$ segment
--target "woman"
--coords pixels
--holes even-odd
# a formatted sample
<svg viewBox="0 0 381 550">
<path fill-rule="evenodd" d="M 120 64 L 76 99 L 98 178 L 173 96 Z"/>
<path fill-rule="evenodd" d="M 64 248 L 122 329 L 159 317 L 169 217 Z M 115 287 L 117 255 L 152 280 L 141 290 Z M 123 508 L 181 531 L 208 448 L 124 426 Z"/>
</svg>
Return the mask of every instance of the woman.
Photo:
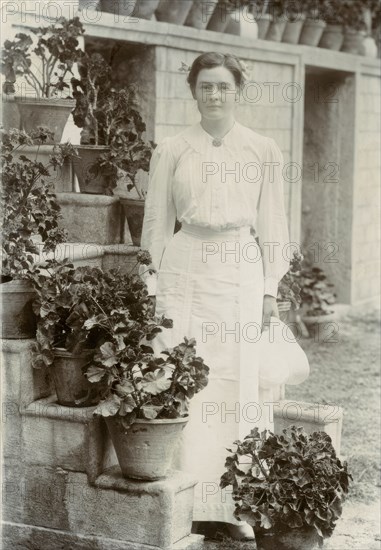
<svg viewBox="0 0 381 550">
<path fill-rule="evenodd" d="M 259 392 L 255 344 L 262 330 L 268 329 L 271 316 L 278 317 L 276 301 L 278 283 L 289 268 L 289 262 L 284 251 L 289 239 L 283 199 L 282 155 L 274 140 L 263 136 L 235 121 L 235 108 L 245 82 L 243 65 L 237 57 L 213 52 L 200 55 L 192 64 L 187 80 L 201 115 L 201 120 L 173 137 L 164 138 L 154 151 L 151 161 L 149 186 L 146 201 L 141 247 L 150 251 L 156 274 L 146 276 L 149 293 L 156 298 L 156 313 L 173 319 L 173 329 L 164 331 L 154 340 L 157 352 L 182 342 L 184 336 L 196 338 L 198 353 L 210 367 L 209 385 L 191 401 L 188 421 L 177 455 L 176 467 L 194 474 L 199 481 L 195 493 L 194 518 L 195 522 L 223 522 L 227 525 L 230 536 L 238 540 L 254 538 L 252 529 L 247 523 L 236 521 L 233 516 L 234 501 L 218 487 L 227 454 L 226 448 L 249 433 L 254 426 L 271 427 L 268 401 L 271 396 Z M 176 217 L 183 227 L 174 235 Z"/>
</svg>

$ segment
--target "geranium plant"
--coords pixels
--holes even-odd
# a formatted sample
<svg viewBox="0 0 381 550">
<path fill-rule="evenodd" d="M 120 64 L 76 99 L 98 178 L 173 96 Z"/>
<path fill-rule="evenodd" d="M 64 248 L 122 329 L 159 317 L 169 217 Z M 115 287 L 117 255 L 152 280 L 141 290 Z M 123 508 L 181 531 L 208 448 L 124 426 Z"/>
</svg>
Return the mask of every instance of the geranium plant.
<svg viewBox="0 0 381 550">
<path fill-rule="evenodd" d="M 94 414 L 106 417 L 118 415 L 126 429 L 137 419 L 173 419 L 188 416 L 189 401 L 207 385 L 209 369 L 201 357 L 196 356 L 196 343 L 194 339 L 188 339 L 171 349 L 161 351 L 165 358 L 155 356 L 152 348 L 142 341 L 144 335 L 148 341 L 154 337 L 156 330 L 147 335 L 139 334 L 128 319 L 113 314 L 107 318 L 98 315 L 97 326 L 109 325 L 109 340 L 102 345 L 87 372 L 88 379 L 92 382 L 106 382 L 107 386 L 103 401 L 99 404 Z M 171 322 L 167 319 L 163 326 L 170 326 Z M 91 319 L 87 326 L 92 326 Z"/>
<path fill-rule="evenodd" d="M 34 303 L 34 311 L 38 318 L 37 329 L 37 345 L 33 366 L 37 368 L 52 365 L 54 358 L 53 349 L 59 347 L 71 352 L 80 352 L 84 349 L 96 349 L 109 341 L 109 327 L 108 322 L 127 323 L 130 345 L 135 345 L 136 338 L 151 337 L 169 322 L 161 318 L 156 321 L 150 309 L 150 302 L 145 284 L 135 270 L 128 274 L 121 273 L 119 269 L 105 271 L 100 268 L 88 266 L 75 267 L 67 261 L 49 260 L 33 277 L 37 297 Z M 138 263 L 147 264 L 147 253 L 140 252 L 137 257 Z M 107 317 L 107 322 L 100 322 Z"/>
<path fill-rule="evenodd" d="M 266 430 L 261 432 L 255 427 L 243 441 L 235 441 L 236 450 L 227 449 L 231 454 L 227 457 L 225 465 L 226 471 L 221 478 L 221 488 L 232 486 L 232 494 L 236 507 L 234 513 L 236 519 L 246 521 L 256 530 L 279 530 L 310 529 L 315 530 L 321 545 L 324 538 L 331 536 L 342 511 L 342 504 L 348 491 L 349 481 L 352 477 L 348 472 L 346 462 L 341 462 L 337 456 L 329 436 L 324 432 L 315 432 L 308 436 L 301 427 L 291 426 L 278 435 Z"/>
<path fill-rule="evenodd" d="M 122 174 L 121 169 L 130 181 L 127 185 L 128 190 L 135 188 L 140 198 L 144 198 L 144 194 L 136 184 L 136 175 L 139 170 L 148 171 L 150 159 L 152 154 L 153 143 L 144 140 L 143 135 L 146 129 L 146 125 L 142 119 L 136 100 L 136 93 L 133 87 L 118 90 L 112 86 L 111 73 L 111 68 L 100 53 L 84 56 L 79 66 L 80 79 L 72 78 L 73 95 L 76 100 L 76 106 L 73 112 L 73 118 L 76 125 L 82 129 L 81 144 L 108 146 L 109 150 L 100 154 L 89 170 L 89 176 L 106 175 L 107 183 L 106 193 L 111 194 Z"/>
<path fill-rule="evenodd" d="M 35 90 L 37 97 L 48 98 L 57 96 L 70 89 L 67 79 L 68 73 L 72 74 L 73 65 L 85 54 L 80 48 L 78 39 L 84 32 L 84 28 L 78 17 L 68 20 L 64 17 L 59 17 L 54 23 L 48 26 L 30 30 L 36 35 L 37 42 L 28 34 L 18 32 L 14 40 L 6 40 L 3 47 L 2 62 L 2 72 L 5 76 L 5 82 L 3 86 L 4 93 L 15 93 L 15 83 L 18 77 L 23 77 L 28 84 Z M 32 52 L 41 63 L 40 71 L 32 62 Z"/>
<path fill-rule="evenodd" d="M 336 295 L 333 290 L 334 286 L 333 284 L 328 282 L 327 277 L 322 269 L 318 267 L 312 267 L 308 268 L 303 268 L 300 274 L 301 300 L 307 316 L 316 316 L 327 315 L 334 312 L 331 306 L 336 302 Z"/>
<path fill-rule="evenodd" d="M 291 302 L 291 307 L 295 310 L 299 309 L 301 301 L 300 290 L 301 292 L 300 281 L 300 275 L 303 259 L 303 255 L 295 251 L 290 262 L 290 269 L 279 282 L 277 300 L 280 301 L 287 301 Z"/>
<path fill-rule="evenodd" d="M 66 231 L 59 226 L 60 214 L 60 208 L 51 184 L 47 180 L 50 176 L 52 171 L 58 167 L 62 167 L 65 161 L 76 154 L 74 148 L 68 143 L 54 146 L 53 151 L 48 162 L 44 164 L 39 160 L 39 151 L 38 146 L 34 160 L 23 155 L 23 146 L 41 145 L 54 135 L 48 129 L 40 127 L 30 134 L 14 129 L 7 131 L 1 130 L 1 142 L 2 186 L 0 198 L 2 225 L 2 277 L 3 281 L 28 277 L 38 255 L 40 251 L 37 238 L 43 243 L 42 252 L 53 251 L 58 244 L 66 241 Z"/>
</svg>

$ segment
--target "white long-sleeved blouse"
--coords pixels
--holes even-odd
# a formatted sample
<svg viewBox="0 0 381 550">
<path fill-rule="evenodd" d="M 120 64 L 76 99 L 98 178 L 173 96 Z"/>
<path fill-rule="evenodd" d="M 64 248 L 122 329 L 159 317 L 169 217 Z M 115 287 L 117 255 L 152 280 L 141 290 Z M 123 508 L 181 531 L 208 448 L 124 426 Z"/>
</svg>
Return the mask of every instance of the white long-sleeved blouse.
<svg viewBox="0 0 381 550">
<path fill-rule="evenodd" d="M 218 231 L 243 226 L 249 226 L 254 229 L 261 248 L 264 271 L 264 293 L 277 297 L 278 282 L 289 269 L 288 247 L 289 235 L 283 193 L 283 156 L 274 139 L 263 136 L 235 121 L 234 125 L 224 137 L 221 146 L 213 146 L 213 137 L 205 131 L 199 122 L 172 137 L 164 138 L 156 147 L 151 158 L 149 180 L 141 242 L 141 248 L 150 251 L 153 269 L 158 270 L 165 247 L 173 235 L 176 218 L 181 222 L 212 228 Z M 150 295 L 156 294 L 156 274 L 150 275 L 146 272 L 145 278 Z"/>
</svg>

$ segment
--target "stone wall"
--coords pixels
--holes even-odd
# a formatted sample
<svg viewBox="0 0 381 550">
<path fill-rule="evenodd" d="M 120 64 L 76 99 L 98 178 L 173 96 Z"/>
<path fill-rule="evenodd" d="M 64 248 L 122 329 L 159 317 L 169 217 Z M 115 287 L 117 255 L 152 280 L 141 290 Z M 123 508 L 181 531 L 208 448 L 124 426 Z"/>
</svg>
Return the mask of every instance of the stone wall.
<svg viewBox="0 0 381 550">
<path fill-rule="evenodd" d="M 353 258 L 354 266 L 353 289 L 353 302 L 358 302 L 379 296 L 380 290 L 380 252 L 381 248 L 380 225 L 381 214 L 380 207 L 380 197 L 381 147 L 380 131 L 381 111 L 381 81 L 379 77 L 364 74 L 360 80 L 357 146 L 357 161 L 355 203 L 353 215 Z"/>
</svg>

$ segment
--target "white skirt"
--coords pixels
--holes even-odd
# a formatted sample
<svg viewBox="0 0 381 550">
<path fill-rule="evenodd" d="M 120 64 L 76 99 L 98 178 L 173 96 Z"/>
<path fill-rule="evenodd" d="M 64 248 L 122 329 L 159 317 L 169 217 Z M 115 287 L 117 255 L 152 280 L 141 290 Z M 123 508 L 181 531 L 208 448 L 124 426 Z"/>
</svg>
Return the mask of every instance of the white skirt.
<svg viewBox="0 0 381 550">
<path fill-rule="evenodd" d="M 258 368 L 254 342 L 259 340 L 261 326 L 264 286 L 262 259 L 259 246 L 247 227 L 218 232 L 210 229 L 184 224 L 182 229 L 174 235 L 165 250 L 158 274 L 156 313 L 173 319 L 173 329 L 165 329 L 152 341 L 155 352 L 177 345 L 186 337 L 197 339 L 197 355 L 202 357 L 210 369 L 208 386 L 193 398 L 190 404 L 189 419 L 178 447 L 174 463 L 175 468 L 193 474 L 198 481 L 195 492 L 194 521 L 217 521 L 240 524 L 233 516 L 234 504 L 230 494 L 232 487 L 222 490 L 219 486 L 220 478 L 224 471 L 225 460 L 235 440 L 244 438 L 256 425 L 260 429 L 273 428 L 271 407 L 272 393 L 258 389 Z"/>
</svg>

